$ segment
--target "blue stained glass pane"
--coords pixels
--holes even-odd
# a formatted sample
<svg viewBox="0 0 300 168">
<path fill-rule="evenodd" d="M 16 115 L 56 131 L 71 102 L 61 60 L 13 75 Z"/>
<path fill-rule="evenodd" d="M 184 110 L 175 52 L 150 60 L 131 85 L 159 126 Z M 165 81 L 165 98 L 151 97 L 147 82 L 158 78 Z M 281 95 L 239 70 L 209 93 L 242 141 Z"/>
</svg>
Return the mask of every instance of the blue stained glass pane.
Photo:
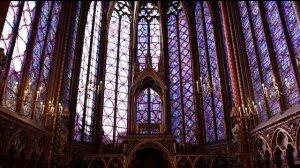
<svg viewBox="0 0 300 168">
<path fill-rule="evenodd" d="M 151 64 L 152 64 L 152 68 L 157 71 L 160 58 L 160 31 L 159 14 L 158 7 L 152 3 L 148 2 L 149 3 L 146 3 L 141 7 L 139 11 L 138 32 L 138 45 L 137 54 L 139 66 L 139 68 L 141 71 L 145 68 L 146 58 L 148 54 L 150 54 Z"/>
<path fill-rule="evenodd" d="M 253 23 L 254 32 L 256 40 L 258 46 L 259 59 L 260 57 L 261 63 L 262 71 L 264 79 L 264 85 L 270 90 L 274 90 L 273 79 L 273 71 L 271 65 L 268 47 L 265 36 L 260 13 L 258 5 L 258 2 L 254 1 L 250 1 L 249 3 L 250 9 L 252 11 L 249 11 L 252 18 L 251 22 Z M 273 115 L 278 113 L 279 111 L 280 113 L 280 107 L 278 99 L 276 97 L 272 97 L 274 98 L 269 99 L 268 104 L 270 110 Z M 273 94 L 276 92 L 270 92 Z"/>
<path fill-rule="evenodd" d="M 268 119 L 268 116 L 265 102 L 264 101 L 263 91 L 262 84 L 259 71 L 258 63 L 255 51 L 254 43 L 254 39 L 252 36 L 251 28 L 249 22 L 249 17 L 247 12 L 246 3 L 246 2 L 242 1 L 244 2 L 239 2 L 239 7 L 241 15 L 241 19 L 243 28 L 243 32 L 246 45 L 247 48 L 246 48 L 249 64 L 252 82 L 253 87 L 254 91 L 254 95 L 257 106 L 258 114 L 259 114 L 259 118 L 262 122 Z"/>
<path fill-rule="evenodd" d="M 288 107 L 290 107 L 296 104 L 299 104 L 299 93 L 293 69 L 291 64 L 290 55 L 290 54 L 287 47 L 287 42 L 283 30 L 284 32 L 282 25 L 279 14 L 277 4 L 277 2 L 273 1 L 269 1 L 271 2 L 264 2 L 264 6 L 266 10 L 267 21 L 270 29 L 272 40 L 279 68 L 279 71 L 281 79 L 281 83 L 283 87 L 283 93 L 285 96 L 286 102 Z"/>
<path fill-rule="evenodd" d="M 177 142 L 183 142 L 184 138 L 186 143 L 190 143 L 195 144 L 196 142 L 195 132 L 196 126 L 196 121 L 194 105 L 194 95 L 192 75 L 192 70 L 190 50 L 189 37 L 189 33 L 188 26 L 185 14 L 180 5 L 179 1 L 172 1 L 170 5 L 168 13 L 168 43 L 170 75 L 170 91 L 172 123 L 172 132 L 176 137 Z"/>
<path fill-rule="evenodd" d="M 68 44 L 69 45 L 67 57 L 65 61 L 65 65 L 64 76 L 64 82 L 63 89 L 62 102 L 65 107 L 69 105 L 71 88 L 72 78 L 73 73 L 72 73 L 74 69 L 73 69 L 75 58 L 75 49 L 77 41 L 77 35 L 79 20 L 80 13 L 81 7 L 81 2 L 78 1 L 75 5 L 74 8 L 76 11 L 75 10 L 75 14 L 72 18 L 71 38 L 71 39 Z"/>
</svg>

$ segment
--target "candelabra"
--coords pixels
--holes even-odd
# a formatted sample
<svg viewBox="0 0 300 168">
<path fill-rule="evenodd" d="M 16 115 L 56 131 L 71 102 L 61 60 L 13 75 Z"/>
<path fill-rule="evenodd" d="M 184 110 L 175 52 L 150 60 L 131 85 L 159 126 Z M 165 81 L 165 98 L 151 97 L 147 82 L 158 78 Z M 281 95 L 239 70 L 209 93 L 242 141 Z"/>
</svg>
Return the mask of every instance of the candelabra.
<svg viewBox="0 0 300 168">
<path fill-rule="evenodd" d="M 244 117 L 248 117 L 252 115 L 253 115 L 257 114 L 255 115 L 259 116 L 257 106 L 255 102 L 250 100 L 248 97 L 246 104 L 242 104 L 239 108 L 238 106 L 238 110 L 240 114 L 241 117 L 243 112 L 244 116 Z"/>
<path fill-rule="evenodd" d="M 202 81 L 202 77 L 200 77 L 200 87 L 199 87 L 199 83 L 197 80 L 196 82 L 197 92 L 200 93 L 200 88 L 202 89 L 203 94 L 207 96 L 208 95 L 213 91 L 216 90 L 216 83 L 214 82 L 212 83 L 212 87 L 210 86 L 210 82 L 211 84 L 209 77 L 207 80 L 207 84 L 206 84 Z M 207 76 L 208 78 L 208 75 Z"/>
<path fill-rule="evenodd" d="M 54 99 L 53 97 L 51 101 L 49 101 L 48 110 L 49 110 L 48 114 L 44 114 L 47 115 L 49 115 L 49 120 L 52 120 L 55 116 L 56 112 L 58 112 L 57 114 L 59 118 L 61 116 L 63 111 L 63 107 L 61 103 L 55 104 L 54 103 Z"/>
<path fill-rule="evenodd" d="M 283 96 L 283 94 L 280 90 L 274 76 L 272 78 L 273 87 L 269 88 L 269 91 L 263 82 L 262 85 L 263 92 L 265 96 L 268 100 L 271 99 L 277 99 L 277 101 L 282 94 Z M 292 83 L 287 79 L 289 78 L 285 78 L 284 82 L 284 86 L 287 88 L 288 94 L 291 93 L 291 87 L 290 83 Z"/>
</svg>

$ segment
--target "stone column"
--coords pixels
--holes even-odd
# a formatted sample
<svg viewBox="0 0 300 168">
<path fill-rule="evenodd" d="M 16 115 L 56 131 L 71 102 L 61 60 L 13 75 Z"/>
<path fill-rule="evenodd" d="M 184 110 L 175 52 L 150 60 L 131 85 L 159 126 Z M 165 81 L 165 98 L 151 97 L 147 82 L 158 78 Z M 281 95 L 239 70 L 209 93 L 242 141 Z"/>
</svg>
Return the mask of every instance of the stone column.
<svg viewBox="0 0 300 168">
<path fill-rule="evenodd" d="M 230 32 L 229 22 L 228 17 L 229 17 L 228 14 L 226 7 L 226 2 L 222 0 L 221 5 L 222 3 L 221 7 L 223 18 L 224 31 L 226 43 L 226 48 L 228 52 L 228 58 L 229 66 L 231 81 L 233 92 L 234 95 L 233 96 L 235 104 L 236 107 L 241 105 L 240 98 L 239 90 L 237 73 L 236 68 L 234 57 L 233 49 L 232 40 Z"/>
</svg>

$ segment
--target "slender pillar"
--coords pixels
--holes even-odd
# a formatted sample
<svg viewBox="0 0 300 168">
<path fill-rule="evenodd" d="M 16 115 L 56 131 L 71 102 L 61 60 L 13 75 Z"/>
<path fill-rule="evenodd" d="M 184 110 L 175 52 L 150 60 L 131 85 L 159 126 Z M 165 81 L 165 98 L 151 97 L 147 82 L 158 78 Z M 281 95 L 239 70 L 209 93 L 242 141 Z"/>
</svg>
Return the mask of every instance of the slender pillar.
<svg viewBox="0 0 300 168">
<path fill-rule="evenodd" d="M 232 40 L 230 34 L 230 29 L 229 24 L 228 15 L 226 7 L 225 1 L 222 1 L 221 3 L 221 7 L 223 18 L 224 31 L 226 43 L 226 48 L 228 52 L 228 57 L 230 74 L 233 93 L 234 103 L 235 101 L 235 106 L 240 106 L 241 104 L 239 89 L 235 62 L 234 60 Z"/>
</svg>

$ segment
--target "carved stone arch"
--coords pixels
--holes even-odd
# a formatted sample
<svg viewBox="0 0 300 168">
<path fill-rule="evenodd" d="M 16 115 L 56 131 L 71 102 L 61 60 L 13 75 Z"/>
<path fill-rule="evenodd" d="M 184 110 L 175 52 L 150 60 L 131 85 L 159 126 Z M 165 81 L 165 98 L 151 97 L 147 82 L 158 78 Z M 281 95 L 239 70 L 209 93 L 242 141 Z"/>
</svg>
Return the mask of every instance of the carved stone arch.
<svg viewBox="0 0 300 168">
<path fill-rule="evenodd" d="M 33 142 L 35 142 L 34 144 L 34 148 L 35 156 L 36 160 L 41 160 L 39 159 L 43 160 L 46 159 L 47 155 L 47 153 L 45 152 L 50 151 L 46 149 L 47 140 L 44 138 L 38 138 L 38 139 Z"/>
<path fill-rule="evenodd" d="M 103 20 L 105 19 L 106 23 L 105 32 L 104 34 L 106 43 L 105 42 L 104 52 L 106 57 L 107 53 L 107 49 L 108 39 L 110 22 L 112 15 L 113 12 L 116 4 L 119 1 L 112 1 L 110 2 L 109 3 L 107 9 L 106 18 L 102 18 L 104 19 Z M 132 5 L 130 1 L 126 1 L 124 2 L 128 2 L 129 6 L 130 15 L 133 16 L 134 7 Z M 132 33 L 131 31 L 130 37 L 132 37 Z M 135 40 L 130 40 L 131 43 L 133 43 L 131 42 Z M 132 16 L 132 18 L 131 21 L 133 18 Z M 104 64 L 105 66 L 105 63 Z"/>
<path fill-rule="evenodd" d="M 293 139 L 287 131 L 281 128 L 279 128 L 275 130 L 271 138 L 271 149 L 272 153 L 271 154 L 273 157 L 276 151 L 276 147 L 277 147 L 282 151 L 284 155 L 286 155 L 286 151 L 287 147 L 289 144 L 293 146 L 295 148 L 294 144 L 294 140 Z"/>
<path fill-rule="evenodd" d="M 297 153 L 299 153 L 300 151 L 299 152 L 300 146 L 300 125 L 299 125 L 296 131 L 295 144 L 295 148 Z"/>
<path fill-rule="evenodd" d="M 129 167 L 133 160 L 137 152 L 146 148 L 152 148 L 160 151 L 164 154 L 166 161 L 168 161 L 172 168 L 173 167 L 175 166 L 173 160 L 173 158 L 170 151 L 164 145 L 157 141 L 153 140 L 146 140 L 139 143 L 132 149 L 128 155 L 127 160 L 127 165 L 125 166 Z"/>
<path fill-rule="evenodd" d="M 104 160 L 101 158 L 98 157 L 96 158 L 93 160 L 92 160 L 88 163 L 90 168 L 103 168 L 107 167 Z"/>
<path fill-rule="evenodd" d="M 106 19 L 107 22 L 106 27 L 107 32 L 105 33 L 108 33 L 110 20 L 111 20 L 112 13 L 115 7 L 115 6 L 118 1 L 110 1 L 108 5 Z M 129 1 L 123 1 L 128 3 L 131 16 L 133 16 L 133 6 L 131 2 Z"/>
<path fill-rule="evenodd" d="M 119 157 L 113 157 L 108 161 L 107 168 L 120 168 L 124 167 L 123 164 L 123 160 Z"/>
<path fill-rule="evenodd" d="M 193 166 L 193 164 L 189 158 L 190 157 L 184 156 L 182 157 L 180 157 L 176 163 L 176 168 L 192 168 Z"/>
<path fill-rule="evenodd" d="M 162 103 L 162 120 L 161 127 L 162 125 L 161 133 L 163 133 L 167 131 L 167 122 L 166 111 L 167 113 L 166 101 L 167 97 L 166 92 L 167 87 L 166 87 L 165 83 L 160 75 L 151 68 L 153 67 L 149 64 L 146 64 L 145 69 L 137 75 L 130 90 L 131 94 L 131 105 L 132 103 L 131 110 L 131 121 L 129 131 L 134 132 L 136 132 L 137 128 L 136 121 L 136 115 L 137 110 L 136 107 L 138 97 L 141 91 L 145 90 L 144 89 L 149 87 L 155 90 L 160 96 Z"/>
<path fill-rule="evenodd" d="M 204 157 L 201 156 L 196 159 L 193 167 L 196 168 L 208 168 L 209 166 L 210 160 Z"/>
<path fill-rule="evenodd" d="M 6 150 L 5 148 L 6 153 L 12 146 L 14 149 L 16 157 L 17 156 L 23 151 L 25 150 L 25 153 L 28 154 L 29 150 L 29 144 L 30 140 L 27 132 L 23 130 L 19 130 L 14 134 L 12 136 L 7 143 Z"/>
<path fill-rule="evenodd" d="M 256 158 L 258 153 L 259 155 L 260 153 L 260 157 L 264 158 L 266 152 L 267 150 L 270 154 L 272 153 L 271 150 L 270 146 L 265 138 L 260 135 L 255 139 L 254 144 L 254 158 Z"/>
</svg>

